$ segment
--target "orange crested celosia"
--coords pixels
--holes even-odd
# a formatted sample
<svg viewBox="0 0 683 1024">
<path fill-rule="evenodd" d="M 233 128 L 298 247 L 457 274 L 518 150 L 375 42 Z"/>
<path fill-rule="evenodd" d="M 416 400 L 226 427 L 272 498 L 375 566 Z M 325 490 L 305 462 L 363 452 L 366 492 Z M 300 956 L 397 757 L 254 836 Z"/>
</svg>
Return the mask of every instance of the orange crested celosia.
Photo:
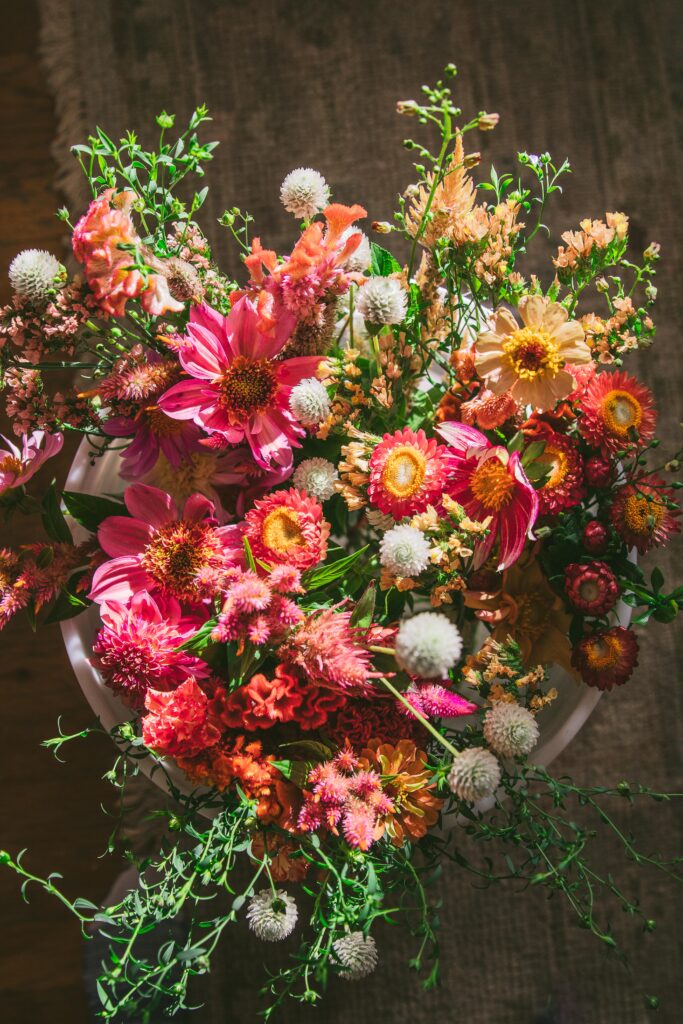
<svg viewBox="0 0 683 1024">
<path fill-rule="evenodd" d="M 376 739 L 371 741 L 361 754 L 361 765 L 378 773 L 382 779 L 383 790 L 391 799 L 393 806 L 381 819 L 385 830 L 394 846 L 401 846 L 406 838 L 414 840 L 422 838 L 431 826 L 436 824 L 444 801 L 433 794 L 432 772 L 426 767 L 427 755 L 410 740 L 401 740 L 394 746 Z"/>
<path fill-rule="evenodd" d="M 493 315 L 492 329 L 483 332 L 476 338 L 475 359 L 478 374 L 485 379 L 488 388 L 498 394 L 508 392 L 515 401 L 542 411 L 553 408 L 557 402 L 568 396 L 575 388 L 574 377 L 564 368 L 568 364 L 582 364 L 590 361 L 591 353 L 584 340 L 584 330 L 578 322 L 568 320 L 567 309 L 540 295 L 526 295 L 520 301 L 519 310 L 523 323 L 521 327 L 508 309 L 500 308 Z"/>
</svg>

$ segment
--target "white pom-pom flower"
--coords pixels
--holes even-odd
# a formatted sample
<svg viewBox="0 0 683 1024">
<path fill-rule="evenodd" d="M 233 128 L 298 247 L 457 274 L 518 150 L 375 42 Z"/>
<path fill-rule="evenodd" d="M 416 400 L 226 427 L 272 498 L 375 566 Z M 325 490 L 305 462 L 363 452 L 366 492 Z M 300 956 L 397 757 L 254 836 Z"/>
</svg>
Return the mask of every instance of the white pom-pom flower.
<svg viewBox="0 0 683 1024">
<path fill-rule="evenodd" d="M 372 973 L 377 966 L 378 956 L 376 944 L 372 936 L 365 935 L 361 932 L 352 932 L 336 940 L 333 944 L 332 948 L 340 964 L 340 976 L 346 980 L 359 980 Z"/>
<path fill-rule="evenodd" d="M 44 250 L 28 249 L 19 253 L 12 261 L 9 268 L 9 278 L 13 289 L 17 295 L 36 304 L 47 302 L 49 292 L 53 288 L 61 270 L 61 266 L 55 256 Z"/>
<path fill-rule="evenodd" d="M 404 319 L 407 308 L 407 295 L 397 279 L 386 277 L 372 277 L 361 286 L 356 295 L 355 302 L 356 308 L 366 321 L 376 324 L 398 324 Z"/>
<path fill-rule="evenodd" d="M 289 173 L 281 184 L 280 197 L 285 209 L 300 218 L 309 220 L 328 205 L 330 196 L 329 189 L 324 177 L 318 172 L 311 168 L 297 168 Z"/>
<path fill-rule="evenodd" d="M 534 715 L 527 709 L 515 703 L 503 702 L 496 702 L 485 715 L 483 727 L 484 736 L 490 747 L 502 757 L 512 757 L 528 754 L 536 745 L 539 735 L 539 729 Z"/>
<path fill-rule="evenodd" d="M 423 612 L 401 622 L 395 642 L 395 656 L 400 667 L 410 674 L 426 679 L 443 679 L 458 661 L 462 650 L 462 640 L 459 630 L 444 614 L 436 612 Z"/>
<path fill-rule="evenodd" d="M 335 492 L 335 483 L 339 479 L 337 470 L 333 463 L 323 458 L 315 457 L 303 461 L 297 468 L 293 477 L 293 483 L 297 489 L 305 491 L 310 496 L 321 502 L 328 500 Z"/>
<path fill-rule="evenodd" d="M 292 390 L 289 403 L 291 412 L 301 424 L 307 427 L 315 427 L 324 421 L 330 412 L 330 400 L 327 390 L 323 384 L 314 377 L 302 379 Z"/>
<path fill-rule="evenodd" d="M 381 565 L 394 575 L 408 577 L 419 575 L 429 564 L 430 545 L 422 532 L 416 528 L 405 524 L 395 526 L 384 534 L 380 544 L 380 559 Z"/>
<path fill-rule="evenodd" d="M 339 242 L 339 246 L 341 249 L 349 237 L 353 235 L 359 235 L 361 240 L 356 249 L 346 260 L 344 264 L 345 271 L 363 273 L 368 269 L 371 263 L 371 254 L 370 241 L 366 234 L 359 229 L 352 226 L 344 231 L 340 237 Z"/>
<path fill-rule="evenodd" d="M 501 767 L 496 757 L 487 749 L 474 747 L 462 751 L 454 760 L 448 776 L 448 783 L 452 792 L 462 800 L 472 803 L 492 796 L 500 783 L 501 773 Z"/>
<path fill-rule="evenodd" d="M 251 929 L 259 938 L 265 941 L 280 941 L 291 934 L 296 924 L 298 912 L 295 900 L 283 889 L 264 889 L 254 895 L 250 900 L 246 915 Z"/>
</svg>

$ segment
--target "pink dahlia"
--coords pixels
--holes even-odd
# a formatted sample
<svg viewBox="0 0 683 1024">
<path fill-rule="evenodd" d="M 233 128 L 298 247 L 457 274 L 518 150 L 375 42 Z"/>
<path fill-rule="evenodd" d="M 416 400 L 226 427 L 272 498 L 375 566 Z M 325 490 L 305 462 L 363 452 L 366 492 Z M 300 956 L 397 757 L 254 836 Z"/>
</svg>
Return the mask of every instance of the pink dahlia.
<svg viewBox="0 0 683 1024">
<path fill-rule="evenodd" d="M 0 435 L 0 439 L 4 442 L 4 450 L 0 447 L 0 494 L 6 491 L 20 486 L 26 483 L 48 459 L 55 455 L 61 450 L 64 436 L 60 433 L 50 434 L 38 429 L 30 435 L 23 435 L 21 448 L 15 445 L 4 435 Z"/>
<path fill-rule="evenodd" d="M 132 437 L 132 441 L 121 454 L 122 462 L 120 474 L 124 480 L 137 480 L 147 475 L 155 466 L 161 453 L 165 456 L 173 470 L 178 470 L 194 453 L 202 451 L 200 443 L 201 431 L 194 423 L 175 420 L 166 415 L 156 405 L 142 409 L 133 416 L 114 416 L 105 421 L 102 428 L 107 435 L 117 437 Z"/>
<path fill-rule="evenodd" d="M 605 562 L 595 560 L 589 563 L 572 563 L 565 568 L 565 590 L 572 606 L 587 615 L 600 616 L 607 614 L 615 605 L 619 596 L 619 586 L 613 572 Z"/>
<path fill-rule="evenodd" d="M 162 755 L 177 757 L 192 757 L 215 745 L 219 741 L 221 732 L 211 719 L 208 698 L 192 676 L 174 690 L 167 693 L 149 689 L 144 702 L 148 712 L 142 720 L 142 737 L 146 746 Z"/>
<path fill-rule="evenodd" d="M 370 478 L 368 486 L 368 497 L 371 505 L 399 520 L 406 516 L 424 511 L 430 504 L 437 505 L 445 488 L 446 469 L 445 456 L 446 449 L 434 439 L 428 439 L 422 430 L 415 432 L 406 427 L 392 434 L 386 434 L 374 450 L 369 461 Z"/>
<path fill-rule="evenodd" d="M 209 667 L 204 661 L 177 649 L 196 632 L 202 620 L 195 617 L 183 617 L 179 603 L 174 598 L 153 597 L 144 590 L 135 594 L 128 605 L 113 601 L 101 607 L 102 627 L 93 646 L 93 663 L 101 672 L 106 682 L 127 704 L 138 709 L 143 707 L 146 692 L 150 689 L 161 691 L 174 689 L 191 675 L 197 678 L 209 676 Z"/>
<path fill-rule="evenodd" d="M 292 446 L 300 447 L 299 438 L 306 433 L 288 408 L 291 389 L 304 378 L 314 376 L 320 361 L 320 356 L 310 356 L 274 361 L 289 337 L 293 322 L 281 318 L 271 338 L 258 330 L 258 313 L 252 302 L 245 297 L 237 302 L 226 317 L 204 304 L 192 307 L 186 337 L 179 347 L 179 360 L 191 379 L 181 381 L 170 388 L 159 400 L 160 409 L 173 419 L 192 420 L 210 434 L 218 434 L 230 444 L 248 443 L 256 462 L 268 470 L 271 466 L 292 467 Z"/>
<path fill-rule="evenodd" d="M 133 266 L 135 254 L 130 247 L 137 251 L 141 250 L 141 241 L 135 229 L 130 213 L 135 196 L 130 190 L 114 195 L 115 189 L 109 189 L 90 204 L 86 212 L 76 225 L 72 240 L 73 250 L 77 260 L 84 266 L 86 280 L 102 311 L 111 316 L 123 317 L 127 300 L 139 297 L 143 308 L 154 317 L 169 312 L 181 312 L 185 306 L 172 298 L 165 276 L 152 273 L 143 274 Z"/>
<path fill-rule="evenodd" d="M 579 431 L 588 442 L 608 455 L 650 441 L 654 435 L 656 423 L 656 415 L 651 393 L 648 388 L 633 377 L 622 371 L 599 373 L 589 382 L 582 395 L 578 423 Z"/>
<path fill-rule="evenodd" d="M 450 496 L 462 506 L 469 517 L 476 521 L 489 521 L 487 537 L 475 547 L 474 567 L 478 568 L 487 560 L 496 541 L 498 542 L 498 571 L 506 569 L 518 559 L 538 514 L 538 497 L 522 468 L 518 452 L 509 453 L 503 446 L 493 446 L 484 435 L 474 428 L 461 423 L 447 422 L 438 426 L 438 431 L 448 443 L 448 469 L 447 490 Z"/>
<path fill-rule="evenodd" d="M 610 509 L 610 517 L 612 524 L 623 541 L 631 547 L 635 547 L 642 556 L 652 547 L 664 545 L 671 534 L 680 531 L 679 519 L 681 511 L 674 501 L 674 493 L 662 479 L 651 473 L 636 479 L 632 482 L 618 488 Z"/>
<path fill-rule="evenodd" d="M 210 599 L 222 588 L 228 570 L 242 560 L 241 527 L 234 525 L 218 527 L 214 515 L 214 504 L 201 494 L 191 495 L 181 514 L 170 495 L 156 488 L 141 484 L 133 484 L 125 491 L 124 500 L 130 516 L 110 516 L 101 523 L 98 532 L 99 545 L 112 558 L 98 567 L 94 574 L 90 598 L 98 603 L 127 602 L 137 592 L 144 589 L 194 605 Z"/>
<path fill-rule="evenodd" d="M 301 491 L 292 488 L 285 491 L 277 491 L 256 502 L 245 518 L 245 534 L 250 544 L 255 558 L 270 564 L 285 564 L 301 570 L 311 567 L 325 558 L 330 527 L 324 518 L 321 504 Z"/>
</svg>

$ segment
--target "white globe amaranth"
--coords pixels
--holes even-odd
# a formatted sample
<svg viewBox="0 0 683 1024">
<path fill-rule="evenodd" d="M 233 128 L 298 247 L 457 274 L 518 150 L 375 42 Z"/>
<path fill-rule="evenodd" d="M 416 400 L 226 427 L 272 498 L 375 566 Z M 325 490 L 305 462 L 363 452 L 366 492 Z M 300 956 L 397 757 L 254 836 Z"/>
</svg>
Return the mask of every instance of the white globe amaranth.
<svg viewBox="0 0 683 1024">
<path fill-rule="evenodd" d="M 252 896 L 250 900 L 246 915 L 251 929 L 259 938 L 265 941 L 279 941 L 290 935 L 295 927 L 298 915 L 298 909 L 292 896 L 282 889 L 264 889 Z"/>
<path fill-rule="evenodd" d="M 341 249 L 349 237 L 353 235 L 358 235 L 361 239 L 355 251 L 348 257 L 344 263 L 344 269 L 350 272 L 363 273 L 370 267 L 371 261 L 371 253 L 370 240 L 364 232 L 357 228 L 350 226 L 341 234 L 339 242 L 339 246 Z"/>
<path fill-rule="evenodd" d="M 527 709 L 515 703 L 498 701 L 494 704 L 484 717 L 483 730 L 485 739 L 491 748 L 502 757 L 510 757 L 526 755 L 535 747 L 539 736 L 539 729 L 534 715 Z"/>
<path fill-rule="evenodd" d="M 462 751 L 454 760 L 447 779 L 450 788 L 455 795 L 465 801 L 472 803 L 493 795 L 498 787 L 501 777 L 501 766 L 496 757 L 486 748 L 474 747 Z"/>
<path fill-rule="evenodd" d="M 50 290 L 54 288 L 56 282 L 61 272 L 61 266 L 56 257 L 47 251 L 35 249 L 27 249 L 19 253 L 10 263 L 8 275 L 12 288 L 17 295 L 35 304 L 47 302 Z"/>
<path fill-rule="evenodd" d="M 340 976 L 346 980 L 359 980 L 371 974 L 377 966 L 378 958 L 376 943 L 373 937 L 362 932 L 351 932 L 336 940 L 333 944 L 332 948 L 340 964 Z"/>
<path fill-rule="evenodd" d="M 294 486 L 321 502 L 328 500 L 336 491 L 336 483 L 339 478 L 337 470 L 333 463 L 323 458 L 315 457 L 303 461 L 297 468 L 293 477 Z"/>
<path fill-rule="evenodd" d="M 292 389 L 289 402 L 291 412 L 300 423 L 307 427 L 316 427 L 325 420 L 329 414 L 331 406 L 330 400 L 327 390 L 320 380 L 312 377 L 303 379 Z"/>
<path fill-rule="evenodd" d="M 444 614 L 436 612 L 422 612 L 402 622 L 397 633 L 395 644 L 395 656 L 400 667 L 410 674 L 426 679 L 443 679 L 456 664 L 462 652 L 462 640 L 459 630 Z"/>
<path fill-rule="evenodd" d="M 285 209 L 298 217 L 309 220 L 326 207 L 329 203 L 330 191 L 324 177 L 317 171 L 311 168 L 298 168 L 293 170 L 287 175 L 282 183 L 280 191 L 280 197 Z"/>
<path fill-rule="evenodd" d="M 380 564 L 395 576 L 412 577 L 418 575 L 426 569 L 429 563 L 430 544 L 421 531 L 413 526 L 405 524 L 396 525 L 385 533 L 380 543 Z"/>
<path fill-rule="evenodd" d="M 355 298 L 355 307 L 367 321 L 376 324 L 396 324 L 402 322 L 407 310 L 407 294 L 398 280 L 388 277 L 372 277 L 359 288 Z"/>
</svg>

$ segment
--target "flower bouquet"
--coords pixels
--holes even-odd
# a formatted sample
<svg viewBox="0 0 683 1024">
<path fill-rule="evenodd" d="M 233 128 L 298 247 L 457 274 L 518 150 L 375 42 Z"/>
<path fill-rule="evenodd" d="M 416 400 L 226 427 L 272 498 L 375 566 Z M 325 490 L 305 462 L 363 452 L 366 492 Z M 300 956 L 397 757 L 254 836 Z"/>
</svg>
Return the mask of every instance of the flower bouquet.
<svg viewBox="0 0 683 1024">
<path fill-rule="evenodd" d="M 466 145 L 471 132 L 493 130 L 499 115 L 480 113 L 465 122 L 452 97 L 447 76 L 397 111 L 438 133 L 436 152 L 413 140 L 416 179 L 399 198 L 394 222 L 371 225 L 387 246 L 371 242 L 360 226 L 367 210 L 333 202 L 325 178 L 308 167 L 287 174 L 279 198 L 299 226 L 291 252 L 279 256 L 252 234 L 252 217 L 233 207 L 220 220 L 241 251 L 245 271 L 237 282 L 222 273 L 195 218 L 208 191 L 187 192 L 216 146 L 198 139 L 208 113 L 201 107 L 174 142 L 174 116 L 161 113 L 158 149 L 146 151 L 131 132 L 117 143 L 100 130 L 74 151 L 92 188 L 92 202 L 72 228 L 74 276 L 47 252 L 22 251 L 10 265 L 14 301 L 0 312 L 0 366 L 17 443 L 5 439 L 0 461 L 1 504 L 6 515 L 40 508 L 46 537 L 0 555 L 0 625 L 17 612 L 67 622 L 66 636 L 80 651 L 87 695 L 120 750 L 109 777 L 118 788 L 141 769 L 159 783 L 158 809 L 168 826 L 158 855 L 142 867 L 139 886 L 111 907 L 73 900 L 7 852 L 0 859 L 25 880 L 60 896 L 87 929 L 96 925 L 111 950 L 98 983 L 103 1019 L 128 1019 L 161 1004 L 171 1016 L 186 1006 L 188 979 L 205 972 L 220 936 L 233 921 L 269 943 L 292 935 L 292 960 L 267 981 L 268 1019 L 286 996 L 314 1003 L 332 974 L 350 982 L 368 975 L 377 964 L 376 925 L 401 920 L 417 937 L 413 966 L 431 986 L 439 980 L 435 880 L 444 859 L 489 881 L 512 878 L 562 893 L 583 926 L 609 947 L 617 945 L 594 900 L 600 889 L 650 929 L 644 910 L 590 859 L 591 826 L 576 822 L 573 804 L 614 832 L 629 856 L 676 876 L 676 863 L 640 853 L 603 808 L 611 798 L 669 797 L 637 785 L 583 787 L 551 776 L 540 740 L 579 703 L 587 714 L 599 694 L 626 683 L 637 664 L 638 642 L 628 620 L 670 622 L 678 612 L 683 590 L 667 591 L 658 568 L 647 579 L 636 560 L 679 530 L 674 457 L 658 461 L 655 405 L 648 389 L 621 366 L 627 352 L 652 343 L 656 243 L 634 262 L 624 213 L 610 213 L 565 233 L 544 278 L 522 276 L 523 260 L 569 165 L 521 152 L 517 172 L 473 179 L 481 155 Z M 85 435 L 71 478 L 79 485 L 31 494 L 25 487 L 69 431 Z M 187 940 L 164 939 L 154 957 L 140 955 L 137 939 L 190 910 Z M 50 371 L 74 370 L 74 389 L 55 391 Z M 48 744 L 57 752 L 71 737 L 62 733 Z M 477 859 L 477 840 L 488 842 L 489 858 Z"/>
</svg>

